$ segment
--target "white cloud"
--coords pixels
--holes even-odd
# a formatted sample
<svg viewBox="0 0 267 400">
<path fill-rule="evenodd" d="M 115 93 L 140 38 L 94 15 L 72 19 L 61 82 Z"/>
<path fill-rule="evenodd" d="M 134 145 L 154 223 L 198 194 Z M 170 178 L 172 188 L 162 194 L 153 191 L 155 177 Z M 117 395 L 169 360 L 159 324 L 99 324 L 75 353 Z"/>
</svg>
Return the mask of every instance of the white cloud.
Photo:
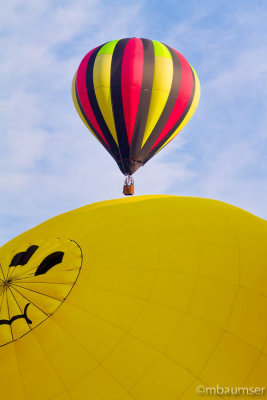
<svg viewBox="0 0 267 400">
<path fill-rule="evenodd" d="M 97 0 L 73 2 L 33 1 L 13 1 L 5 3 L 1 11 L 0 21 L 4 31 L 2 61 L 0 68 L 1 79 L 1 117 L 2 133 L 0 143 L 0 208 L 1 223 L 0 230 L 0 243 L 28 227 L 58 213 L 100 199 L 114 197 L 121 192 L 121 177 L 113 162 L 86 129 L 76 114 L 71 97 L 71 82 L 75 71 L 85 53 L 93 47 L 106 40 L 135 34 L 142 25 L 142 19 L 139 15 L 139 4 L 127 5 L 118 4 L 111 7 Z M 134 31 L 129 28 L 129 15 L 136 20 Z M 119 188 L 114 185 L 117 180 Z M 2 222 L 10 220 L 10 224 Z"/>
<path fill-rule="evenodd" d="M 241 5 L 238 9 L 233 9 L 231 13 L 206 8 L 205 12 L 195 13 L 192 18 L 185 21 L 170 33 L 170 39 L 174 46 L 178 43 L 182 43 L 183 48 L 193 59 L 189 59 L 195 67 L 194 58 L 201 61 L 196 67 L 202 86 L 202 93 L 199 108 L 196 116 L 189 125 L 185 136 L 188 143 L 187 147 L 193 158 L 191 168 L 199 173 L 193 179 L 180 187 L 173 185 L 172 192 L 175 193 L 214 198 L 228 202 L 244 208 L 262 217 L 267 217 L 266 205 L 267 201 L 267 170 L 266 159 L 267 147 L 266 90 L 267 58 L 266 7 L 253 7 L 253 13 Z M 218 20 L 216 25 L 210 25 L 211 16 Z M 221 4 L 214 2 L 214 7 L 219 9 Z"/>
</svg>

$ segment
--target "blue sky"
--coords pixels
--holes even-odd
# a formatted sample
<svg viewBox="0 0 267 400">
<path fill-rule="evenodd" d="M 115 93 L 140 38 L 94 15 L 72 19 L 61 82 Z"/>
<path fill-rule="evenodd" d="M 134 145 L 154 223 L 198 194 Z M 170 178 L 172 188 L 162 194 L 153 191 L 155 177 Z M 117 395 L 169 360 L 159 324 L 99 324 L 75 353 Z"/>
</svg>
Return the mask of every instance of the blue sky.
<svg viewBox="0 0 267 400">
<path fill-rule="evenodd" d="M 165 42 L 180 51 L 194 67 L 199 76 L 202 92 L 199 106 L 193 118 L 177 138 L 135 175 L 136 194 L 169 194 L 213 198 L 239 206 L 263 218 L 267 218 L 267 111 L 266 106 L 267 84 L 267 1 L 230 0 L 143 1 L 59 0 L 8 0 L 1 5 L 0 26 L 1 33 L 0 94 L 0 245 L 18 234 L 55 215 L 95 201 L 121 197 L 123 177 L 113 160 L 86 129 L 77 115 L 71 100 L 71 81 L 82 57 L 92 48 L 109 40 L 130 36 L 145 37 Z"/>
</svg>

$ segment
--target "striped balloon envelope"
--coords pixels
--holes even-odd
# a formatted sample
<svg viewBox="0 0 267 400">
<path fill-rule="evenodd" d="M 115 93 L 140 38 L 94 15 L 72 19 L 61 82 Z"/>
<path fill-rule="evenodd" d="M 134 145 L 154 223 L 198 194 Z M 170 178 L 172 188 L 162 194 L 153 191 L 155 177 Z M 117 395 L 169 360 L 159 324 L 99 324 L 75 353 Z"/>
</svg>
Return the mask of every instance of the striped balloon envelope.
<svg viewBox="0 0 267 400">
<path fill-rule="evenodd" d="M 115 160 L 123 174 L 130 175 L 143 165 L 179 133 L 192 116 L 198 104 L 200 95 L 200 86 L 198 78 L 193 68 L 179 52 L 172 48 L 157 41 L 137 38 L 128 38 L 108 42 L 93 49 L 84 57 L 74 77 L 72 93 L 75 106 L 82 120 Z"/>
</svg>

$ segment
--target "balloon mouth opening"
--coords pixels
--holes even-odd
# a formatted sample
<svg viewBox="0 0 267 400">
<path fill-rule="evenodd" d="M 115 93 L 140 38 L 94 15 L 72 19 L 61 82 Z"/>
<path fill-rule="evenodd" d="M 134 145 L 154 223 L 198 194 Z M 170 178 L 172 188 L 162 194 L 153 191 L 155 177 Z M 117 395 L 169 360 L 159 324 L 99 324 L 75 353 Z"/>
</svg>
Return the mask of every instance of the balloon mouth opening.
<svg viewBox="0 0 267 400">
<path fill-rule="evenodd" d="M 133 159 L 120 159 L 116 161 L 121 171 L 126 177 L 129 176 L 130 176 L 137 171 L 140 167 L 144 165 L 145 164 L 141 161 Z"/>
</svg>

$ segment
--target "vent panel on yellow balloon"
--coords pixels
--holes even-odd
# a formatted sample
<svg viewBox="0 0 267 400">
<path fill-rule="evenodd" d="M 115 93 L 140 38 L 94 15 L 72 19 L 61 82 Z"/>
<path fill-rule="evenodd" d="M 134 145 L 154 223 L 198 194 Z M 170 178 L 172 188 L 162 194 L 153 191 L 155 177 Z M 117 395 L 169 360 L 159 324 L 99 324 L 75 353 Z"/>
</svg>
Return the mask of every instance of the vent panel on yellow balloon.
<svg viewBox="0 0 267 400">
<path fill-rule="evenodd" d="M 70 292 L 78 277 L 80 271 L 82 259 L 81 250 L 77 244 L 73 241 L 64 239 L 51 239 L 47 240 L 39 240 L 24 244 L 11 250 L 5 255 L 0 254 L 0 347 L 18 339 L 28 333 L 54 313 L 66 298 Z"/>
</svg>

